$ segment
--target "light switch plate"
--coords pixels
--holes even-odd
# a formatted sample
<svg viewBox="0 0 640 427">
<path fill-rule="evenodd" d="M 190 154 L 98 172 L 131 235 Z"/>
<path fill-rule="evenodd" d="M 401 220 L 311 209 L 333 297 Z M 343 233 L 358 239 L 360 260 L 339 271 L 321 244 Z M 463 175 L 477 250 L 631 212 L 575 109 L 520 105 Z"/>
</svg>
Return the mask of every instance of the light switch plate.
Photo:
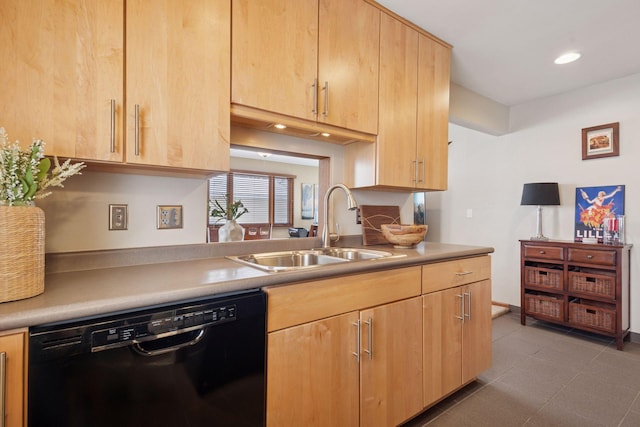
<svg viewBox="0 0 640 427">
<path fill-rule="evenodd" d="M 128 205 L 124 204 L 109 204 L 109 230 L 127 230 L 128 214 Z"/>
<path fill-rule="evenodd" d="M 157 208 L 157 229 L 172 229 L 183 228 L 183 207 L 180 205 L 158 205 Z"/>
</svg>

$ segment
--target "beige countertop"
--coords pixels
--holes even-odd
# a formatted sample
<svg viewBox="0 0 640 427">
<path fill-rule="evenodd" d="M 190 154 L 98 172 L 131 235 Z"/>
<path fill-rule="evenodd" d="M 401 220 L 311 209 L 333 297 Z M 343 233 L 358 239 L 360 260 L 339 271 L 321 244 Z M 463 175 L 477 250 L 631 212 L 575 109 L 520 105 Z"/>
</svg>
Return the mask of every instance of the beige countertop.
<svg viewBox="0 0 640 427">
<path fill-rule="evenodd" d="M 44 293 L 28 299 L 0 304 L 0 330 L 5 330 L 62 321 L 211 296 L 272 285 L 284 284 L 383 269 L 388 269 L 485 254 L 493 252 L 491 247 L 471 246 L 424 242 L 412 249 L 394 249 L 390 246 L 366 247 L 406 255 L 402 257 L 339 263 L 301 271 L 270 273 L 226 259 L 217 253 L 210 257 L 211 251 L 204 245 L 194 245 L 190 247 L 178 247 L 131 250 L 121 251 L 119 255 L 124 258 L 132 258 L 132 254 L 146 252 L 146 261 L 137 265 L 110 265 L 106 260 L 113 254 L 69 254 L 64 257 L 67 264 L 80 263 L 92 267 L 104 264 L 108 267 L 83 269 L 72 271 L 47 267 Z M 316 239 L 308 239 L 312 247 L 318 247 Z M 263 252 L 275 249 L 266 249 L 264 245 L 259 248 Z M 255 250 L 259 247 L 248 245 L 249 250 Z M 169 261 L 165 258 L 182 259 L 178 261 Z M 186 252 L 190 255 L 175 256 Z M 304 242 L 296 242 L 299 247 Z"/>
</svg>

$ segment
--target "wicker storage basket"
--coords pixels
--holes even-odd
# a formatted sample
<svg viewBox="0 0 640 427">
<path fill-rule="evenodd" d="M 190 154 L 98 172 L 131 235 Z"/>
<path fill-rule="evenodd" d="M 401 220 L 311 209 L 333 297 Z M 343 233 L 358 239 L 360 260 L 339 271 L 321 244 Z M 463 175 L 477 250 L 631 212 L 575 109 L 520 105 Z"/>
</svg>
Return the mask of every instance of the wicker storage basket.
<svg viewBox="0 0 640 427">
<path fill-rule="evenodd" d="M 563 271 L 545 268 L 531 266 L 527 266 L 525 269 L 525 279 L 527 285 L 531 285 L 556 289 L 562 289 L 562 279 Z"/>
<path fill-rule="evenodd" d="M 43 209 L 33 206 L 0 206 L 0 268 L 0 302 L 4 302 L 28 298 L 44 292 L 44 264 L 45 218 Z"/>
<path fill-rule="evenodd" d="M 584 272 L 569 272 L 569 291 L 586 293 L 608 298 L 615 299 L 615 275 L 610 275 L 596 274 L 582 271 Z"/>
<path fill-rule="evenodd" d="M 616 331 L 616 315 L 615 307 L 604 303 L 599 303 L 592 300 L 585 304 L 580 298 L 569 302 L 569 321 L 572 323 L 582 325 L 612 333 Z"/>
<path fill-rule="evenodd" d="M 563 300 L 552 296 L 543 295 L 532 293 L 525 294 L 526 308 L 526 314 L 539 315 L 559 320 L 564 320 Z"/>
</svg>

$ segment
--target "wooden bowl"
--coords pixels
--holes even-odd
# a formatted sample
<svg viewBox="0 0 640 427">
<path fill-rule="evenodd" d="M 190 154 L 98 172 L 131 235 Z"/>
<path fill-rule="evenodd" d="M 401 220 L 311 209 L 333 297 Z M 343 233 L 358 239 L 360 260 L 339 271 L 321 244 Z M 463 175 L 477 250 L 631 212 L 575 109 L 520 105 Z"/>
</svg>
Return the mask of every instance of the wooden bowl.
<svg viewBox="0 0 640 427">
<path fill-rule="evenodd" d="M 382 224 L 381 228 L 384 238 L 396 248 L 410 248 L 424 240 L 428 227 L 427 225 L 390 224 Z"/>
</svg>

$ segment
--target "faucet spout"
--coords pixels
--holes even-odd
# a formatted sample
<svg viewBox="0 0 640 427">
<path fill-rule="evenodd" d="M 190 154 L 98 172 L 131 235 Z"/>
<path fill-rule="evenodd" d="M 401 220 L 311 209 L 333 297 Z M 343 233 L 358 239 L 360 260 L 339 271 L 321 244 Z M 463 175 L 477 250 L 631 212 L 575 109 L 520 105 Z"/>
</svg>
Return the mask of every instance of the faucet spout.
<svg viewBox="0 0 640 427">
<path fill-rule="evenodd" d="M 357 207 L 357 203 L 351 191 L 348 187 L 343 184 L 335 184 L 328 189 L 325 194 L 324 201 L 324 213 L 322 235 L 322 247 L 326 248 L 330 247 L 330 242 L 329 223 L 328 219 L 329 215 L 329 202 L 331 193 L 335 190 L 339 188 L 343 190 L 347 197 L 347 206 L 348 210 L 355 210 Z"/>
</svg>

